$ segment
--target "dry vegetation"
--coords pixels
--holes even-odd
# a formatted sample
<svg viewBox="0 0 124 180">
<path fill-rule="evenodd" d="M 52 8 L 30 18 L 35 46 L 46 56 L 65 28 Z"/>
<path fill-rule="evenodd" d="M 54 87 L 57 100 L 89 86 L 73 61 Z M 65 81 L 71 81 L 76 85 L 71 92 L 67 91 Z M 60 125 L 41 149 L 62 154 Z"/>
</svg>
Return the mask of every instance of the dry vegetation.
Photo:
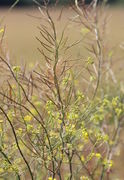
<svg viewBox="0 0 124 180">
<path fill-rule="evenodd" d="M 57 9 L 53 8 L 43 8 L 39 6 L 40 11 L 35 9 L 13 10 L 4 20 L 5 28 L 3 33 L 1 29 L 0 54 L 0 72 L 1 76 L 0 83 L 0 159 L 0 179 L 22 179 L 50 180 L 54 179 L 83 180 L 102 180 L 123 179 L 123 143 L 124 98 L 123 75 L 124 36 L 123 31 L 124 27 L 123 20 L 124 13 L 123 9 L 107 9 L 106 7 L 98 8 L 96 6 L 85 8 L 79 7 L 77 3 L 75 6 L 64 8 L 62 13 L 61 8 Z M 6 14 L 5 9 L 0 12 Z M 4 25 L 1 24 L 0 29 Z"/>
</svg>

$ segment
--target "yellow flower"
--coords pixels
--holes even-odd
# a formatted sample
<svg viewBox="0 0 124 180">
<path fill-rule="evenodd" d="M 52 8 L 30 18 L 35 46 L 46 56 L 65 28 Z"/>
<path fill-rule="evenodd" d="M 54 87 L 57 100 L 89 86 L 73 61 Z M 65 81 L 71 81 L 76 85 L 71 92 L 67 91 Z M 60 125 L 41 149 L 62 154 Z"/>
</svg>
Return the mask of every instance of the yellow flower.
<svg viewBox="0 0 124 180">
<path fill-rule="evenodd" d="M 95 155 L 99 160 L 101 158 L 101 154 L 100 153 L 96 153 Z"/>
<path fill-rule="evenodd" d="M 94 76 L 90 76 L 90 82 L 94 81 L 96 78 Z"/>
<path fill-rule="evenodd" d="M 15 114 L 13 110 L 9 110 L 7 114 L 8 117 L 11 122 L 15 116 Z"/>
<path fill-rule="evenodd" d="M 118 108 L 116 108 L 115 111 L 118 117 L 119 117 L 122 112 L 122 109 Z"/>
<path fill-rule="evenodd" d="M 111 159 L 108 164 L 110 168 L 111 167 L 113 166 L 113 161 Z"/>
<path fill-rule="evenodd" d="M 110 101 L 106 98 L 104 98 L 103 102 L 103 106 L 108 106 L 110 103 Z"/>
<path fill-rule="evenodd" d="M 27 126 L 27 130 L 28 132 L 32 131 L 33 127 L 32 125 L 28 124 Z"/>
<path fill-rule="evenodd" d="M 84 156 L 82 154 L 81 159 L 81 161 L 84 162 L 85 160 Z"/>
<path fill-rule="evenodd" d="M 112 160 L 104 159 L 103 161 L 103 165 L 107 168 L 111 168 L 113 165 L 113 161 Z"/>
<path fill-rule="evenodd" d="M 103 136 L 103 139 L 106 143 L 109 139 L 109 136 L 107 134 Z"/>
<path fill-rule="evenodd" d="M 86 97 L 82 94 L 83 93 L 78 90 L 77 93 L 78 98 L 80 99 L 84 99 Z"/>
<path fill-rule="evenodd" d="M 30 115 L 27 115 L 24 117 L 24 121 L 29 122 L 33 119 L 32 118 Z"/>
<path fill-rule="evenodd" d="M 1 30 L 0 28 L 0 33 L 3 33 L 4 32 L 4 28 L 2 28 Z"/>
<path fill-rule="evenodd" d="M 112 106 L 115 107 L 119 104 L 118 103 L 119 98 L 118 97 L 114 97 L 112 100 Z"/>
<path fill-rule="evenodd" d="M 13 71 L 15 72 L 19 72 L 21 70 L 20 66 L 13 66 Z"/>
<path fill-rule="evenodd" d="M 49 177 L 48 180 L 56 180 L 54 177 L 54 179 L 51 177 Z"/>
<path fill-rule="evenodd" d="M 82 130 L 82 135 L 84 139 L 84 140 L 88 140 L 88 134 L 85 128 Z"/>
<path fill-rule="evenodd" d="M 4 169 L 2 168 L 0 168 L 0 174 L 4 172 Z"/>
<path fill-rule="evenodd" d="M 62 122 L 62 120 L 60 119 L 58 119 L 58 123 L 61 124 Z"/>
<path fill-rule="evenodd" d="M 80 180 L 88 180 L 90 179 L 86 176 L 82 176 L 81 175 Z"/>
</svg>

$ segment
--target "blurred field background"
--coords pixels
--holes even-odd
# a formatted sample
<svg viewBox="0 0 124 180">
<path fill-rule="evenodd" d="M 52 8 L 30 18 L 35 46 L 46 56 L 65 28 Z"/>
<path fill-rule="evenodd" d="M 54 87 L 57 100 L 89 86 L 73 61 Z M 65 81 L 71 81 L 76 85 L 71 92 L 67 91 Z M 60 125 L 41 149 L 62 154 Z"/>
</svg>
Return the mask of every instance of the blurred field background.
<svg viewBox="0 0 124 180">
<path fill-rule="evenodd" d="M 40 37 L 39 31 L 37 27 L 41 22 L 42 24 L 42 18 L 40 13 L 38 9 L 34 7 L 34 8 L 16 8 L 7 14 L 8 8 L 4 8 L 6 7 L 0 9 L 0 17 L 1 17 L 5 15 L 4 23 L 6 27 L 6 33 L 5 38 L 8 54 L 8 55 L 13 61 L 18 63 L 21 62 L 28 62 L 27 64 L 29 64 L 29 62 L 37 62 L 39 63 L 41 61 L 41 57 L 37 49 L 40 45 L 37 41 L 35 37 Z M 124 19 L 123 21 L 124 15 L 124 8 L 117 7 L 112 7 L 108 9 L 106 9 L 106 11 L 107 15 L 111 18 L 110 19 L 108 23 L 107 32 L 107 40 L 109 44 L 107 45 L 113 48 L 114 56 L 116 58 L 116 53 L 119 53 L 119 59 L 116 59 L 116 67 L 120 64 L 124 62 L 122 57 L 124 54 Z M 65 24 L 68 22 L 69 18 L 73 17 L 74 12 L 68 7 L 65 8 L 62 15 L 61 20 L 62 21 L 58 20 L 60 14 L 61 8 L 57 8 L 59 9 L 51 8 L 51 13 L 53 18 L 56 23 L 56 26 L 58 26 L 58 33 L 62 33 L 61 32 Z M 68 35 L 71 42 L 75 41 L 73 40 L 81 39 L 82 35 L 80 29 L 81 28 L 76 28 L 76 24 L 72 24 L 74 25 L 68 27 Z M 80 54 L 84 55 L 85 54 L 85 50 L 83 47 L 84 43 L 83 40 L 81 45 L 80 45 L 78 49 L 74 49 L 74 54 Z"/>
<path fill-rule="evenodd" d="M 13 63 L 22 64 L 26 63 L 28 67 L 32 66 L 32 62 L 34 64 L 41 62 L 42 62 L 42 58 L 36 48 L 40 46 L 35 37 L 35 36 L 39 36 L 39 32 L 37 28 L 37 27 L 41 22 L 41 18 L 40 20 L 41 15 L 37 8 L 28 8 L 16 8 L 12 10 L 8 15 L 7 10 L 9 9 L 1 6 L 0 11 L 0 18 L 5 15 L 4 23 L 6 27 L 6 31 L 5 38 L 6 43 L 5 48 L 7 49 L 8 55 L 8 56 Z M 123 59 L 124 53 L 124 7 L 115 7 L 115 6 L 105 10 L 109 17 L 111 18 L 108 26 L 108 30 L 107 34 L 108 38 L 108 41 L 113 48 L 114 53 L 120 57 L 119 59 L 115 59 L 115 67 L 114 67 L 120 78 L 123 78 L 123 69 L 124 63 Z M 114 171 L 116 171 L 117 177 L 119 180 L 123 180 L 124 178 L 124 137 L 123 139 L 124 132 L 121 137 L 121 150 L 115 158 L 116 160 L 114 166 Z M 66 7 L 64 11 L 60 22 L 58 19 L 60 11 L 60 7 L 57 9 L 51 8 L 51 13 L 54 19 L 55 19 L 56 25 L 60 28 L 57 30 L 61 32 L 61 31 L 68 19 L 73 16 L 73 11 L 68 7 Z M 72 41 L 81 37 L 81 33 L 76 28 L 76 24 L 75 26 L 69 27 L 69 29 L 68 33 L 70 37 L 68 38 Z M 76 54 L 80 53 L 85 54 L 86 52 L 84 48 L 80 46 L 81 47 L 77 49 L 72 53 Z M 30 16 L 38 17 L 40 18 L 34 18 Z"/>
</svg>

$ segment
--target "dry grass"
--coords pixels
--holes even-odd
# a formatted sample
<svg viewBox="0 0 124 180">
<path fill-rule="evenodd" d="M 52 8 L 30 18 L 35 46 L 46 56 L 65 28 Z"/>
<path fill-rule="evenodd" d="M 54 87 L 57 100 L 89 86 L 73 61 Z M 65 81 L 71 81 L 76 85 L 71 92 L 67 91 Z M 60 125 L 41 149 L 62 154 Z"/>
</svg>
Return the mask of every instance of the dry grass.
<svg viewBox="0 0 124 180">
<path fill-rule="evenodd" d="M 40 21 L 40 19 L 36 19 L 28 16 L 28 14 L 39 17 L 41 13 L 38 13 L 36 9 L 21 9 L 17 10 L 15 9 L 6 17 L 4 22 L 6 25 L 6 37 L 5 35 L 7 45 L 7 49 L 9 49 L 10 56 L 14 63 L 15 62 L 19 63 L 26 62 L 37 62 L 41 61 L 41 59 L 40 55 L 37 50 L 38 44 L 38 43 L 35 38 L 35 36 L 39 34 L 38 33 L 37 25 L 39 25 Z M 110 22 L 108 36 L 108 38 L 112 47 L 114 43 L 119 48 L 121 44 L 122 49 L 117 50 L 119 54 L 120 52 L 120 56 L 121 58 L 124 54 L 124 19 L 123 21 L 124 15 L 124 9 L 116 9 L 112 8 L 114 9 L 107 10 L 108 15 L 112 15 Z M 119 159 L 117 156 L 117 162 L 116 160 L 117 165 L 115 164 L 116 168 L 115 168 L 118 178 L 120 175 L 120 180 L 122 180 L 124 176 L 124 170 L 123 172 L 124 163 L 123 159 L 124 157 L 123 153 L 124 149 L 124 141 L 122 137 L 121 142 L 122 140 L 121 146 L 122 146 Z M 64 11 L 64 15 L 61 22 L 58 21 L 59 14 L 58 10 L 53 11 L 52 9 L 51 12 L 54 17 L 58 26 L 59 23 L 60 31 L 65 23 L 66 23 L 68 18 L 72 15 L 72 11 L 68 9 L 67 9 L 65 10 Z M 69 33 L 70 35 L 70 39 L 73 41 L 76 37 L 76 39 L 80 38 L 81 34 L 77 31 L 76 27 L 69 27 L 68 35 Z M 124 61 L 117 59 L 116 62 L 117 66 L 116 67 L 118 71 L 120 67 L 122 71 L 123 69 Z M 7 10 L 5 9 L 0 9 L 0 17 L 5 14 Z M 79 49 L 75 49 L 74 54 L 82 53 L 82 51 L 81 46 Z M 122 72 L 118 75 L 122 76 Z"/>
<path fill-rule="evenodd" d="M 40 14 L 37 9 L 33 8 L 35 9 L 15 9 L 10 13 L 8 15 L 5 19 L 4 23 L 6 24 L 6 41 L 8 45 L 8 48 L 12 57 L 18 61 L 23 60 L 28 62 L 30 61 L 34 61 L 32 62 L 38 61 L 39 57 L 39 55 L 36 49 L 38 45 L 37 41 L 35 40 L 35 36 L 38 35 L 38 31 L 37 27 L 41 21 L 40 19 L 36 19 L 28 16 L 29 14 L 33 16 L 40 17 Z M 110 15 L 111 17 L 108 29 L 108 37 L 111 45 L 115 44 L 117 45 L 121 43 L 124 43 L 124 20 L 123 22 L 124 14 L 124 9 L 118 9 L 112 8 L 106 11 L 109 17 Z M 57 25 L 58 24 L 60 31 L 63 28 L 69 17 L 71 17 L 73 13 L 70 9 L 71 8 L 68 8 L 63 11 L 63 15 L 61 21 L 58 20 L 60 10 L 56 9 L 50 11 L 55 19 Z M 75 26 L 73 27 L 69 27 L 69 33 L 70 39 L 76 39 L 80 38 L 81 34 L 78 29 L 77 31 Z M 0 9 L 0 17 L 6 14 L 7 10 L 8 9 Z M 77 49 L 74 50 L 77 51 Z M 81 48 L 80 51 L 82 50 Z"/>
</svg>

